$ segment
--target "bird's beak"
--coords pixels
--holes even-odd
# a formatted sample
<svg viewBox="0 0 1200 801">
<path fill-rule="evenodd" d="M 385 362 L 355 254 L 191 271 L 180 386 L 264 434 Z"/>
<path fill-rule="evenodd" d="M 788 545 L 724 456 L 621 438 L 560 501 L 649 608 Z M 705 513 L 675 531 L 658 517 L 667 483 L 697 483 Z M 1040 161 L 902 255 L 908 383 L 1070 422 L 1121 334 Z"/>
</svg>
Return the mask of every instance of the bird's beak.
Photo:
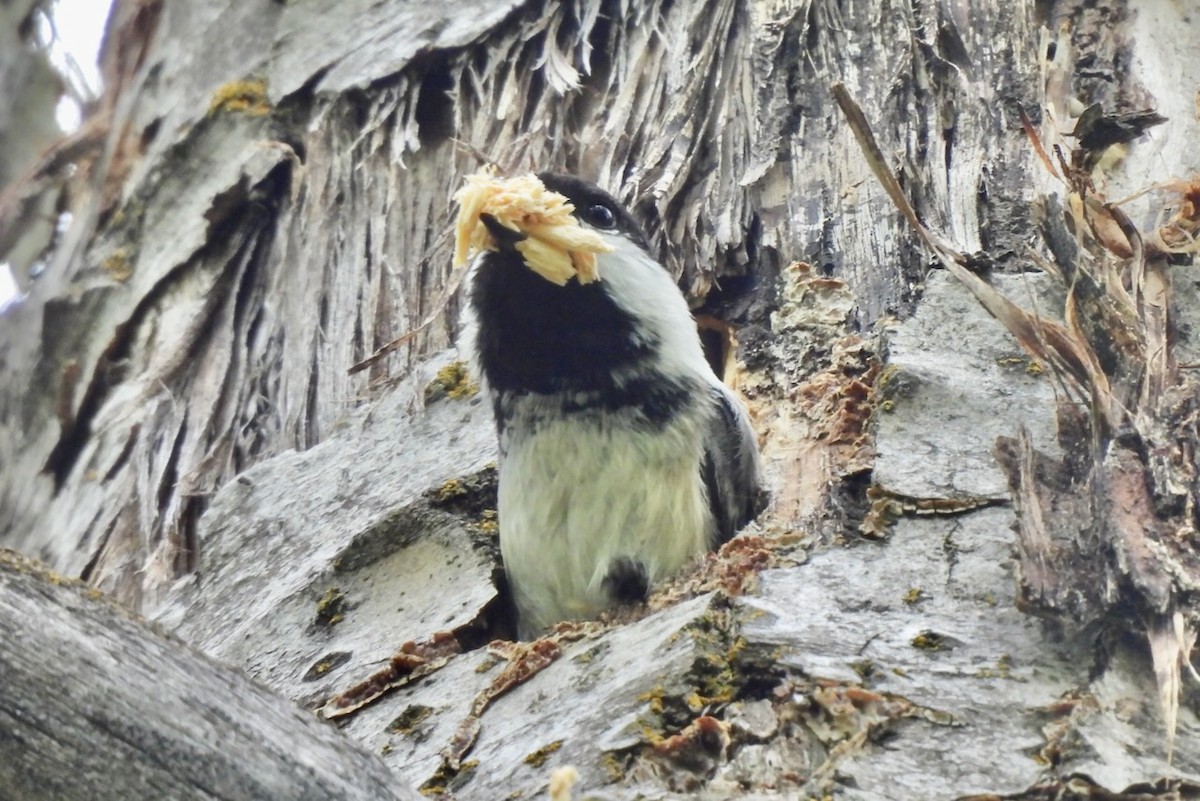
<svg viewBox="0 0 1200 801">
<path fill-rule="evenodd" d="M 521 231 L 510 228 L 504 225 L 494 216 L 488 213 L 480 213 L 479 218 L 487 229 L 497 249 L 501 252 L 514 252 L 516 243 L 527 239 L 527 235 Z"/>
</svg>

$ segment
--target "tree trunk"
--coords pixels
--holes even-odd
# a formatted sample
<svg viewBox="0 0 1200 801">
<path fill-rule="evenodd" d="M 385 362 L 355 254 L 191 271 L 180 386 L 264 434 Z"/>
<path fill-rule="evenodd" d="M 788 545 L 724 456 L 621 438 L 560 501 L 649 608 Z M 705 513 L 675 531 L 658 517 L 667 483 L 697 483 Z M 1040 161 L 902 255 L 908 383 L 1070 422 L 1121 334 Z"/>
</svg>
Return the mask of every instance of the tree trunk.
<svg viewBox="0 0 1200 801">
<path fill-rule="evenodd" d="M 1029 503 L 1039 497 L 1011 460 L 992 458 L 998 438 L 1024 436 L 1026 464 L 1073 451 L 1059 401 L 1076 391 L 1022 348 L 955 277 L 930 265 L 951 249 L 1009 297 L 1051 320 L 1072 302 L 1054 276 L 1033 272 L 1059 255 L 1069 182 L 1051 174 L 1080 142 L 1062 136 L 1079 104 L 1114 114 L 1153 108 L 1169 120 L 1132 145 L 1124 163 L 1085 171 L 1095 197 L 1117 198 L 1194 171 L 1197 125 L 1187 67 L 1200 42 L 1192 11 L 1175 2 L 916 3 L 687 0 L 474 3 L 359 0 L 186 4 L 117 0 L 106 39 L 102 105 L 72 142 L 73 173 L 48 154 L 32 175 L 65 190 L 72 216 L 40 255 L 47 269 L 22 281 L 29 297 L 0 317 L 5 379 L 0 391 L 0 541 L 81 578 L 292 699 L 334 718 L 397 772 L 399 782 L 473 799 L 542 792 L 554 767 L 574 766 L 584 787 L 654 797 L 831 794 L 841 798 L 1084 797 L 1085 779 L 1113 792 L 1169 777 L 1200 782 L 1199 733 L 1185 694 L 1174 734 L 1163 719 L 1140 618 L 1109 597 L 1082 623 L 1029 595 Z M 649 615 L 606 629 L 568 629 L 550 645 L 480 648 L 507 629 L 494 540 L 494 436 L 487 408 L 454 362 L 457 277 L 450 268 L 452 192 L 485 159 L 511 172 L 554 168 L 594 179 L 628 202 L 710 329 L 735 328 L 738 364 L 727 376 L 749 397 L 765 454 L 773 501 L 752 532 L 656 596 Z M 860 106 L 883 157 L 871 160 L 830 90 L 839 81 Z M 1197 277 L 1183 264 L 1172 267 L 1181 335 Z M 1133 223 L 1149 233 L 1165 202 L 1161 191 L 1128 208 Z M 917 214 L 907 221 L 878 178 L 881 160 Z M 355 371 L 371 354 L 410 331 L 412 337 Z M 1194 620 L 1180 600 L 1182 642 Z M 1194 589 L 1177 577 L 1173 599 Z"/>
<path fill-rule="evenodd" d="M 6 99 L 0 111 L 0 205 L 5 209 L 0 218 L 0 254 L 9 268 L 20 273 L 26 273 L 52 237 L 59 193 L 54 181 L 53 172 L 43 180 L 25 180 L 42 150 L 56 140 L 61 133 L 55 119 L 56 105 L 63 93 L 63 82 L 51 65 L 45 49 L 37 43 L 38 20 L 49 11 L 48 4 L 39 0 L 5 0 L 0 6 L 0 96 Z"/>
<path fill-rule="evenodd" d="M 6 687 L 0 698 L 0 797 L 7 799 L 104 800 L 123 801 L 134 798 L 208 799 L 364 799 L 410 799 L 419 797 L 401 786 L 379 760 L 229 666 L 222 665 L 137 620 L 97 593 L 6 553 L 0 556 L 0 660 Z"/>
</svg>

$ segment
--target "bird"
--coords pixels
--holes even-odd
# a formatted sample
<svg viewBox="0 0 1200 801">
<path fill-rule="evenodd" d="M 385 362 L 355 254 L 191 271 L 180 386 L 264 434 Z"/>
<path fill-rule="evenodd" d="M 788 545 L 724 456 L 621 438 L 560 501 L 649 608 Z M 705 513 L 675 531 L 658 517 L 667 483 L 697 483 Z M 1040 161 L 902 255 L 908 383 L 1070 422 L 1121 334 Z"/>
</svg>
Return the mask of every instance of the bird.
<svg viewBox="0 0 1200 801">
<path fill-rule="evenodd" d="M 732 538 L 759 511 L 761 459 L 746 407 L 709 365 L 688 302 L 670 272 L 652 255 L 649 240 L 635 218 L 609 193 L 580 177 L 546 172 L 524 178 L 512 197 L 489 208 L 478 186 L 494 188 L 509 179 L 484 178 L 459 193 L 459 259 L 470 253 L 461 341 L 491 400 L 499 444 L 498 511 L 500 552 L 517 617 L 518 637 L 529 640 L 562 620 L 592 619 L 611 607 L 644 601 L 654 583 L 679 571 L 688 561 Z M 553 208 L 555 216 L 506 214 L 505 202 Z M 557 272 L 546 267 L 547 260 L 558 260 Z"/>
</svg>

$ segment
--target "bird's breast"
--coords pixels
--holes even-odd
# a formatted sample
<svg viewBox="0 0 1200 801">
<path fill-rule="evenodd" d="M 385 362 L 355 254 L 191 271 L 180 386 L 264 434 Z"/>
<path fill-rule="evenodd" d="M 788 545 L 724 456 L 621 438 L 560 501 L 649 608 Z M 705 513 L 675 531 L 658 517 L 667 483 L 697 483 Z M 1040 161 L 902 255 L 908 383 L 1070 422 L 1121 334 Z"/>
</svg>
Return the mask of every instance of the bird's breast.
<svg viewBox="0 0 1200 801">
<path fill-rule="evenodd" d="M 499 515 L 502 554 L 525 633 L 561 620 L 592 617 L 612 603 L 603 585 L 611 565 L 619 559 L 642 563 L 650 583 L 674 572 L 694 556 L 706 550 L 713 534 L 713 522 L 706 501 L 701 473 L 701 407 L 680 409 L 662 426 L 636 426 L 637 409 L 623 409 L 564 415 L 558 411 L 561 397 L 552 410 L 536 408 L 552 401 L 544 397 L 525 397 L 525 408 L 511 409 L 500 466 Z"/>
</svg>

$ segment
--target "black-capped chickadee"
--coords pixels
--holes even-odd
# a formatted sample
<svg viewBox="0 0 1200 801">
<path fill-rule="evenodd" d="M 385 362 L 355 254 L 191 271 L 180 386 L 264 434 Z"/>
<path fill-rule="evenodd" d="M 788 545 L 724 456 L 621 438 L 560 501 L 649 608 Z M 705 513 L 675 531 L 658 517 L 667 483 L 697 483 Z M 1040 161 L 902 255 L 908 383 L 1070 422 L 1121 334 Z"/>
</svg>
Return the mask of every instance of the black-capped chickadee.
<svg viewBox="0 0 1200 801">
<path fill-rule="evenodd" d="M 545 188 L 567 197 L 581 226 L 597 233 L 612 250 L 596 254 L 597 280 L 584 284 L 577 276 L 560 285 L 529 268 L 517 245 L 526 236 L 487 214 L 480 215 L 495 248 L 476 255 L 469 274 L 464 339 L 492 399 L 500 446 L 498 511 L 501 550 L 523 637 L 531 637 L 557 621 L 592 617 L 616 603 L 641 601 L 654 582 L 677 571 L 693 557 L 726 541 L 756 513 L 760 484 L 759 455 L 745 409 L 709 366 L 688 304 L 670 273 L 649 253 L 646 237 L 633 217 L 609 194 L 590 183 L 565 175 L 539 174 Z"/>
</svg>

